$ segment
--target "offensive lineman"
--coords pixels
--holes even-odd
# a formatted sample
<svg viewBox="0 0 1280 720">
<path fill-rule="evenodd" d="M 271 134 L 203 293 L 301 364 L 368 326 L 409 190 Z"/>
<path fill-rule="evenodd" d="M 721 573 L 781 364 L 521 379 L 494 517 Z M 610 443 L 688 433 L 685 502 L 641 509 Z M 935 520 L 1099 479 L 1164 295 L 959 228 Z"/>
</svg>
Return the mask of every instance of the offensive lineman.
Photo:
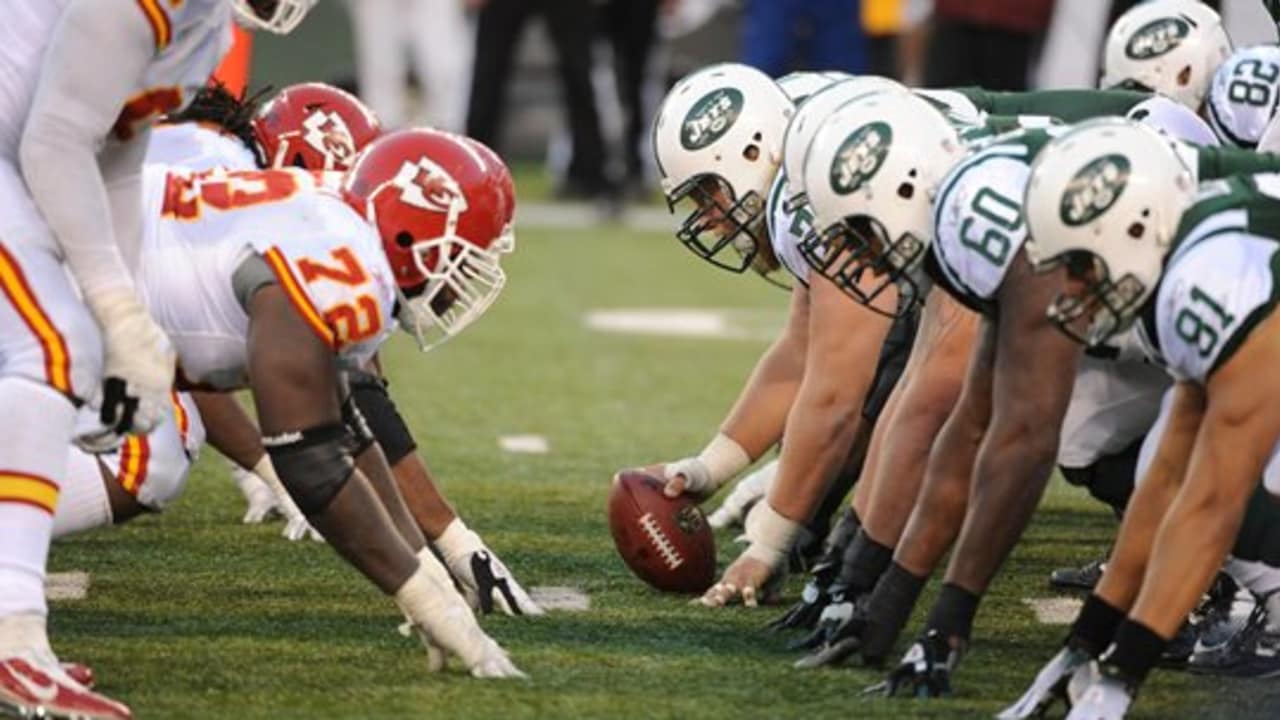
<svg viewBox="0 0 1280 720">
<path fill-rule="evenodd" d="M 0 36 L 5 89 L 0 117 L 0 273 L 5 296 L 0 312 L 0 405 L 20 410 L 0 449 L 0 705 L 25 713 L 110 718 L 129 717 L 129 708 L 87 690 L 61 671 L 46 638 L 43 580 L 53 516 L 78 406 L 90 400 L 109 432 L 93 439 L 100 444 L 132 430 L 149 431 L 167 409 L 174 357 L 162 332 L 143 307 L 132 279 L 140 243 L 139 180 L 148 126 L 156 115 L 181 108 L 206 79 L 230 44 L 230 7 L 252 24 L 283 30 L 273 23 L 285 13 L 300 22 L 305 11 L 293 13 L 293 0 L 190 0 L 178 6 L 150 0 L 67 0 L 10 3 Z M 109 66 L 91 61 L 88 52 L 111 58 Z"/>
</svg>

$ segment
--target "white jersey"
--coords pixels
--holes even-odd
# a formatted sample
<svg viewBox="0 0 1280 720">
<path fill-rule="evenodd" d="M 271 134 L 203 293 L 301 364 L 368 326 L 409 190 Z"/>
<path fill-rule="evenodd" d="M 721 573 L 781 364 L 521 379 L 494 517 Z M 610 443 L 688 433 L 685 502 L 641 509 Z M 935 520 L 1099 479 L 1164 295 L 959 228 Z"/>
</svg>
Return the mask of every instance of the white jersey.
<svg viewBox="0 0 1280 720">
<path fill-rule="evenodd" d="M 1256 148 L 1280 102 L 1280 46 L 1260 45 L 1236 50 L 1216 71 L 1206 101 L 1205 113 L 1215 133 L 1224 143 L 1245 148 Z"/>
<path fill-rule="evenodd" d="M 1149 430 L 1158 415 L 1161 395 L 1172 382 L 1159 366 L 1140 360 L 1119 361 L 1086 356 L 1082 357 L 1076 375 L 1069 405 L 1062 424 L 1057 463 L 1065 468 L 1085 468 L 1106 456 L 1120 452 Z"/>
<path fill-rule="evenodd" d="M 318 336 L 341 357 L 357 364 L 367 361 L 393 330 L 394 281 L 376 230 L 329 188 L 337 174 L 320 175 L 293 169 L 283 170 L 189 173 L 167 172 L 155 165 L 146 171 L 144 253 L 140 277 L 144 298 L 153 316 L 175 344 L 182 380 L 191 386 L 222 390 L 246 386 L 248 315 L 233 290 L 232 276 L 253 253 L 262 257 L 300 315 Z"/>
<path fill-rule="evenodd" d="M 800 252 L 800 244 L 812 230 L 812 213 L 806 204 L 794 212 L 788 212 L 785 199 L 791 195 L 784 173 L 779 172 L 776 177 L 769 193 L 766 206 L 767 210 L 767 224 L 772 248 L 776 257 L 785 269 L 800 283 L 807 286 L 811 267 L 804 259 Z"/>
<path fill-rule="evenodd" d="M 258 168 L 254 155 L 239 138 L 193 122 L 157 125 L 150 134 L 145 163 L 173 166 L 195 171 L 202 171 L 220 167 L 237 170 L 253 170 Z"/>
<path fill-rule="evenodd" d="M 136 0 L 129 2 L 100 3 L 104 12 L 135 12 L 151 28 L 153 45 L 138 50 L 154 56 L 112 129 L 116 138 L 127 139 L 135 133 L 138 124 L 183 107 L 204 83 L 231 44 L 230 4 L 225 0 Z M 0 155 L 15 160 L 20 137 L 37 88 L 47 47 L 70 0 L 15 0 L 6 4 L 4 22 L 0 24 Z M 94 47 L 85 47 L 80 62 L 88 64 L 109 62 L 113 59 L 96 57 Z"/>
</svg>

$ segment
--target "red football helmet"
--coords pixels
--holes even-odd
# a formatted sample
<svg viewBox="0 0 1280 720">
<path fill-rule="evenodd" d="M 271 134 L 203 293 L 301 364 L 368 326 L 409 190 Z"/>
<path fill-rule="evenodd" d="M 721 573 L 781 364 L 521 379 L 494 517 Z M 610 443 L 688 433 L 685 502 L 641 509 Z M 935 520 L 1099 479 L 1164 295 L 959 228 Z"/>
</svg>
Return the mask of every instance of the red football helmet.
<svg viewBox="0 0 1280 720">
<path fill-rule="evenodd" d="M 501 248 L 502 252 L 510 252 L 514 250 L 514 216 L 516 204 L 514 181 L 508 168 L 498 155 L 490 148 L 482 142 L 469 138 L 464 138 L 475 147 L 489 165 L 498 173 L 504 202 L 504 209 L 501 215 L 504 225 Z"/>
<path fill-rule="evenodd" d="M 352 95 L 338 88 L 320 83 L 304 83 L 287 87 L 261 107 L 252 122 L 255 135 L 271 168 L 294 166 L 310 170 L 347 170 L 360 150 L 382 133 L 381 126 L 373 112 Z"/>
<path fill-rule="evenodd" d="M 492 153 L 479 152 L 476 144 L 461 136 L 429 129 L 411 129 L 390 133 L 369 144 L 343 178 L 342 191 L 347 202 L 377 228 L 400 293 L 400 325 L 415 337 L 424 351 L 454 336 L 480 316 L 491 305 L 506 282 L 500 263 L 501 255 L 510 249 L 510 215 L 514 210 L 514 195 L 508 195 L 509 171 Z"/>
</svg>

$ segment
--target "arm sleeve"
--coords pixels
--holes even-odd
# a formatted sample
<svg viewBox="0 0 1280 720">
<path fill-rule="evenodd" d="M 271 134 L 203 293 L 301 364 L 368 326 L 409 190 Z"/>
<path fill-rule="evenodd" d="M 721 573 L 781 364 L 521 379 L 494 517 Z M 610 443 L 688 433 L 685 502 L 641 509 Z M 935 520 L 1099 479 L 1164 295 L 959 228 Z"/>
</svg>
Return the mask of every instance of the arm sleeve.
<svg viewBox="0 0 1280 720">
<path fill-rule="evenodd" d="M 1123 116 L 1134 106 L 1149 98 L 1150 93 L 1116 90 L 1065 89 L 1028 92 L 981 92 L 982 103 L 970 96 L 980 109 L 995 115 L 1047 115 L 1066 122 L 1077 122 L 1095 117 L 1110 116 Z M 967 95 L 972 88 L 961 90 Z"/>
<path fill-rule="evenodd" d="M 133 200 L 117 207 L 139 206 L 127 226 L 131 233 L 140 228 L 140 202 L 135 175 L 140 172 L 141 153 L 129 148 L 113 148 L 104 159 L 104 166 L 122 181 L 111 188 L 112 178 L 105 178 L 97 154 L 129 97 L 139 86 L 156 48 L 151 25 L 135 3 L 124 0 L 73 0 L 68 6 L 51 41 L 19 149 L 23 174 L 33 197 L 57 239 L 73 275 L 89 301 L 103 293 L 132 289 L 131 274 L 121 251 L 112 214 L 109 191 L 119 200 L 125 192 L 134 191 Z M 125 239 L 136 256 L 137 235 Z M 130 143 L 145 143 L 146 134 L 134 136 Z"/>
<path fill-rule="evenodd" d="M 1262 153 L 1242 148 L 1222 148 L 1197 146 L 1198 180 L 1203 181 L 1223 178 L 1237 174 L 1248 174 L 1280 171 L 1280 155 L 1269 153 Z"/>
</svg>

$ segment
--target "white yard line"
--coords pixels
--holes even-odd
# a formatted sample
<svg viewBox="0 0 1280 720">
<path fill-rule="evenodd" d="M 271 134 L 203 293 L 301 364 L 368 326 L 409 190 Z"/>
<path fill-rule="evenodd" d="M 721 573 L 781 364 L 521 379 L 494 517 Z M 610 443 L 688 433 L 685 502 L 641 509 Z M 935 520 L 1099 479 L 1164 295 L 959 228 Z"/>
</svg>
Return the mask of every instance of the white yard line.
<svg viewBox="0 0 1280 720">
<path fill-rule="evenodd" d="M 502 435 L 498 439 L 499 447 L 506 452 L 530 454 L 545 454 L 549 452 L 549 442 L 544 436 L 533 434 Z"/>
<path fill-rule="evenodd" d="M 1072 623 L 1078 614 L 1082 605 L 1082 601 L 1076 598 L 1064 597 L 1054 597 L 1052 598 L 1024 598 L 1022 602 L 1032 609 L 1041 624 L 1052 625 L 1066 625 Z"/>
<path fill-rule="evenodd" d="M 48 600 L 84 600 L 87 596 L 90 584 L 90 576 L 88 572 L 80 571 L 48 573 L 45 581 L 46 596 Z"/>
<path fill-rule="evenodd" d="M 590 600 L 589 596 L 577 588 L 565 586 L 535 586 L 530 588 L 529 593 L 534 602 L 545 610 L 552 611 L 579 612 L 590 610 Z"/>
</svg>

